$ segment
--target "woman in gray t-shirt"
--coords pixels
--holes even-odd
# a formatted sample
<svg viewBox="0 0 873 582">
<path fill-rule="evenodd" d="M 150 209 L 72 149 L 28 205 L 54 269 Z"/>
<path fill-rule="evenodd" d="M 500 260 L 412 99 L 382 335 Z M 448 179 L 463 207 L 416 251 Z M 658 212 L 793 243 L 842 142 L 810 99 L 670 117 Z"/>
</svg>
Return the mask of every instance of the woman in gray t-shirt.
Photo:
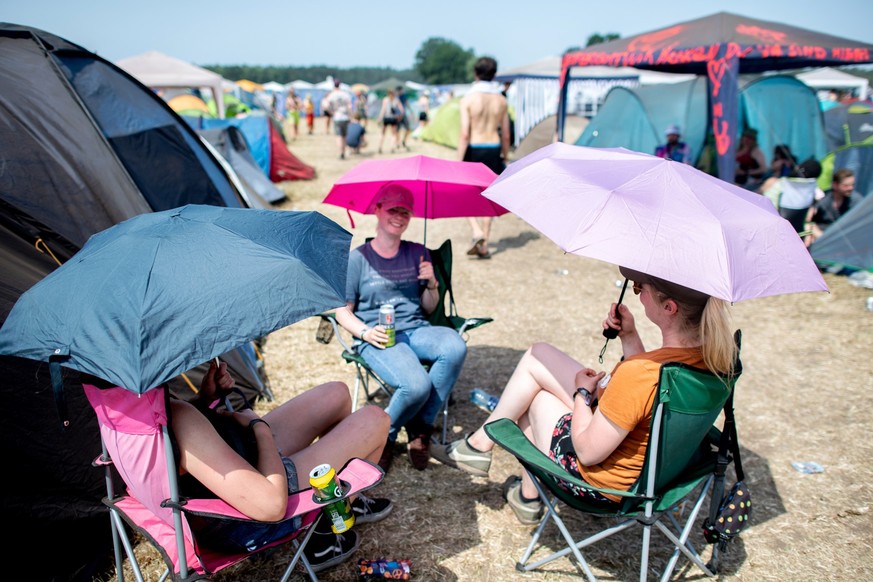
<svg viewBox="0 0 873 582">
<path fill-rule="evenodd" d="M 395 389 L 386 410 L 391 418 L 391 429 L 379 465 L 387 472 L 392 460 L 394 445 L 401 428 L 406 427 L 409 457 L 414 467 L 424 471 L 430 458 L 429 447 L 434 421 L 458 378 L 466 355 L 466 344 L 457 332 L 447 327 L 431 326 L 426 318 L 438 305 L 439 290 L 428 250 L 423 245 L 401 240 L 412 216 L 413 198 L 409 190 L 397 184 L 389 184 L 383 191 L 375 210 L 378 223 L 375 238 L 351 252 L 349 262 L 346 297 L 347 306 L 336 312 L 338 323 L 357 338 L 356 349 L 380 378 Z M 379 309 L 384 304 L 393 305 L 395 312 L 396 345 L 385 348 L 388 336 L 379 324 Z"/>
</svg>

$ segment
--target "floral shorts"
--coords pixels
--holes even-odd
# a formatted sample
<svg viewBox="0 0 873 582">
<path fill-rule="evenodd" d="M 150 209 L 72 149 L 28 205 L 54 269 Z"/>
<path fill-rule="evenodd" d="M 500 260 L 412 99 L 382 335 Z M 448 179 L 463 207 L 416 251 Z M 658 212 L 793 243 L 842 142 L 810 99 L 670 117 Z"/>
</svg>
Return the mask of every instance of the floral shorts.
<svg viewBox="0 0 873 582">
<path fill-rule="evenodd" d="M 549 453 L 549 457 L 556 462 L 569 473 L 580 480 L 584 480 L 579 470 L 577 458 L 571 437 L 571 427 L 572 413 L 568 413 L 560 418 L 554 429 Z M 573 484 L 559 479 L 557 483 L 562 489 L 579 497 L 586 498 L 599 503 L 614 503 L 614 502 L 595 491 L 578 487 Z"/>
</svg>

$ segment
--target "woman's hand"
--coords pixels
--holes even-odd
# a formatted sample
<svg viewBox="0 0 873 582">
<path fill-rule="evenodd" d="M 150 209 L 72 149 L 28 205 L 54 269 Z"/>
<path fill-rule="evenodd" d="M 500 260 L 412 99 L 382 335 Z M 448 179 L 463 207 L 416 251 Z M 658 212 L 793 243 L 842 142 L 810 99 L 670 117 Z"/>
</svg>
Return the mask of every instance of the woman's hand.
<svg viewBox="0 0 873 582">
<path fill-rule="evenodd" d="M 418 279 L 427 281 L 427 286 L 430 290 L 436 287 L 437 283 L 432 262 L 426 261 L 422 259 L 419 266 L 419 272 Z"/>
<path fill-rule="evenodd" d="M 613 329 L 617 331 L 619 337 L 625 336 L 636 333 L 634 318 L 629 308 L 623 304 L 619 305 L 615 303 L 612 303 L 606 318 L 603 322 L 603 329 Z"/>
<path fill-rule="evenodd" d="M 228 370 L 226 363 L 222 362 L 216 365 L 216 359 L 210 360 L 210 365 L 201 382 L 200 390 L 198 394 L 201 401 L 208 405 L 217 399 L 225 396 L 233 389 L 235 382 Z"/>
<path fill-rule="evenodd" d="M 585 388 L 589 393 L 594 394 L 598 382 L 605 376 L 605 371 L 598 372 L 590 368 L 584 368 L 575 374 L 575 386 L 578 388 Z"/>
<path fill-rule="evenodd" d="M 385 349 L 385 344 L 388 342 L 389 338 L 383 326 L 379 325 L 368 329 L 361 339 L 381 349 Z"/>
</svg>

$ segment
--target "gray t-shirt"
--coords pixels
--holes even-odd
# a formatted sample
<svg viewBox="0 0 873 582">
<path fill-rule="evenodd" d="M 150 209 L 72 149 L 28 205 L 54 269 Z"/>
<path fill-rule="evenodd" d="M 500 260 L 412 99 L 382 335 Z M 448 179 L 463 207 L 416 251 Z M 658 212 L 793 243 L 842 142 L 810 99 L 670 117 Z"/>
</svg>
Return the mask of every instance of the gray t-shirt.
<svg viewBox="0 0 873 582">
<path fill-rule="evenodd" d="M 378 325 L 380 306 L 385 303 L 393 304 L 395 311 L 396 331 L 402 331 L 428 324 L 421 308 L 421 296 L 426 283 L 418 279 L 419 265 L 422 260 L 430 261 L 430 252 L 422 244 L 402 241 L 398 252 L 393 258 L 383 258 L 376 253 L 368 242 L 352 251 L 349 260 L 346 295 L 346 301 L 354 305 L 353 311 L 368 327 Z"/>
</svg>

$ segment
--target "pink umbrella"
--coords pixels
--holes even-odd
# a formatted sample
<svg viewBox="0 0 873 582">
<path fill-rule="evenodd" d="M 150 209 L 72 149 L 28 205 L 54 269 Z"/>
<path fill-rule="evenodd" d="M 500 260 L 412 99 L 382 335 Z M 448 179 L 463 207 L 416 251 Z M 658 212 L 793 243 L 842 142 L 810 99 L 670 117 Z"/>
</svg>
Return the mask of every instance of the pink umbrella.
<svg viewBox="0 0 873 582">
<path fill-rule="evenodd" d="M 414 197 L 414 215 L 425 219 L 436 218 L 499 216 L 509 211 L 481 195 L 482 193 L 498 176 L 482 163 L 456 161 L 417 155 L 401 158 L 364 161 L 343 175 L 334 185 L 323 202 L 365 214 L 373 214 L 381 189 L 390 182 L 402 185 L 411 191 Z M 349 217 L 353 228 L 355 224 L 349 212 Z"/>
<path fill-rule="evenodd" d="M 758 297 L 803 291 L 828 291 L 827 286 L 799 236 L 766 198 L 708 175 L 687 165 L 619 148 L 592 148 L 556 143 L 536 151 L 510 165 L 482 195 L 506 207 L 568 252 L 639 270 L 732 302 Z"/>
</svg>

